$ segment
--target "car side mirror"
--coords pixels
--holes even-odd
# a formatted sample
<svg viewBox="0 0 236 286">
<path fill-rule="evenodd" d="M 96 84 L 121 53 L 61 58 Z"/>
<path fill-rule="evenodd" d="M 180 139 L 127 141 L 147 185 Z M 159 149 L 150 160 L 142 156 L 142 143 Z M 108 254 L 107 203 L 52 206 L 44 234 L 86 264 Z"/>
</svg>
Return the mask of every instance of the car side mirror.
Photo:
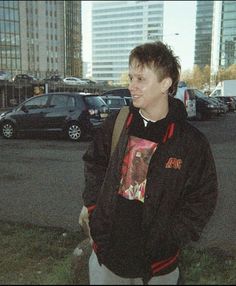
<svg viewBox="0 0 236 286">
<path fill-rule="evenodd" d="M 29 112 L 26 106 L 24 104 L 21 108 L 22 111 L 26 113 L 28 113 Z"/>
</svg>

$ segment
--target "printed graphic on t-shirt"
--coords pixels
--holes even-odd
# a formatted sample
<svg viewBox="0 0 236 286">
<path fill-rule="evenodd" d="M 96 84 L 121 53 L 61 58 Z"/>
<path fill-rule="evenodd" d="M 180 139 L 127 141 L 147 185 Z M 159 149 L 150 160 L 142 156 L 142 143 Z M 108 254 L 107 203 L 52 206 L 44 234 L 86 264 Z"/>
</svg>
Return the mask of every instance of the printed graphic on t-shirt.
<svg viewBox="0 0 236 286">
<path fill-rule="evenodd" d="M 138 200 L 144 202 L 145 189 L 146 185 L 146 180 L 147 172 L 150 160 L 157 147 L 157 143 L 144 139 L 133 136 L 130 136 L 126 150 L 122 166 L 121 182 L 120 187 L 118 193 L 125 198 L 131 200 Z"/>
</svg>

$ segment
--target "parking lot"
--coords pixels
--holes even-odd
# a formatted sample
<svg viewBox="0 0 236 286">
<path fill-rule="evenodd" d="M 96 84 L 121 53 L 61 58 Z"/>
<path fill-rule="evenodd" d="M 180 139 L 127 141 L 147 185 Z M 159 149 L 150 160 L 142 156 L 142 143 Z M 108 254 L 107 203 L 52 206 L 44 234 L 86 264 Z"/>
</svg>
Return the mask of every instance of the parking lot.
<svg viewBox="0 0 236 286">
<path fill-rule="evenodd" d="M 88 146 L 88 141 L 83 141 L 78 143 L 69 141 L 59 137 L 54 136 L 48 137 L 44 136 L 24 137 L 7 141 L 0 136 L 0 148 L 1 152 L 0 161 L 0 219 L 4 220 L 31 223 L 46 226 L 61 227 L 66 229 L 75 230 L 79 230 L 78 219 L 82 204 L 81 195 L 84 185 L 83 167 L 82 156 Z M 191 121 L 191 123 L 198 128 L 206 135 L 210 142 L 215 160 L 216 164 L 219 182 L 219 197 L 215 213 L 205 230 L 199 245 L 208 245 L 230 247 L 235 247 L 236 235 L 236 230 L 235 226 L 236 218 L 236 179 L 235 172 L 236 150 L 236 113 L 228 113 L 224 116 L 205 121 Z"/>
</svg>

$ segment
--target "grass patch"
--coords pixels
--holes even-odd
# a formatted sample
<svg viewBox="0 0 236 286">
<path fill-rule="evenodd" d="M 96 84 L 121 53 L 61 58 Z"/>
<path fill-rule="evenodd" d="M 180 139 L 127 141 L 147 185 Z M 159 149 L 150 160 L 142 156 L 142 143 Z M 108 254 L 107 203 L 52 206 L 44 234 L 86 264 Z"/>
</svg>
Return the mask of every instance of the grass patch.
<svg viewBox="0 0 236 286">
<path fill-rule="evenodd" d="M 61 229 L 49 228 L 27 225 L 3 222 L 0 221 L 0 284 L 62 284 L 66 285 L 71 284 L 70 277 L 71 277 L 70 268 L 70 262 L 73 251 L 79 242 L 83 238 L 81 234 L 77 232 L 66 232 Z"/>
<path fill-rule="evenodd" d="M 75 285 L 71 268 L 72 255 L 73 251 L 80 241 L 84 239 L 84 235 L 78 232 L 67 232 L 61 229 L 49 228 L 20 224 L 4 222 L 0 221 L 0 285 L 7 284 L 27 285 L 31 284 L 38 285 Z M 200 250 L 192 247 L 188 247 L 181 253 L 180 264 L 182 271 L 185 285 L 236 285 L 236 268 L 235 253 L 231 255 L 219 249 L 215 248 Z"/>
<path fill-rule="evenodd" d="M 187 247 L 183 252 L 181 256 L 181 267 L 184 277 L 185 284 L 192 285 L 236 285 L 236 253 L 230 253 L 222 250 L 218 248 L 212 248 L 204 249 L 200 250 L 192 247 Z"/>
</svg>

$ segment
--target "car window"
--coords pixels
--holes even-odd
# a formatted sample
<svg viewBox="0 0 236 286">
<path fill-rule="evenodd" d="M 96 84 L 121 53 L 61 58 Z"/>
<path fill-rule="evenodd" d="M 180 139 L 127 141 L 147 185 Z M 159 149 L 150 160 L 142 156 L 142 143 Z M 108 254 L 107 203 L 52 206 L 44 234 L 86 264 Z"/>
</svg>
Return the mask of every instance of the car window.
<svg viewBox="0 0 236 286">
<path fill-rule="evenodd" d="M 67 103 L 67 107 L 72 108 L 70 107 L 75 107 L 75 98 L 73 96 L 69 96 L 68 99 Z"/>
<path fill-rule="evenodd" d="M 122 96 L 131 96 L 129 90 L 127 89 L 116 89 L 114 90 L 110 90 L 103 93 L 103 95 L 107 95 Z"/>
<path fill-rule="evenodd" d="M 36 97 L 28 101 L 23 105 L 26 107 L 28 108 L 26 109 L 34 109 L 43 108 L 47 107 L 47 104 L 48 96 L 36 96 Z"/>
<path fill-rule="evenodd" d="M 124 100 L 117 98 L 117 99 L 115 98 L 113 99 L 107 99 L 107 104 L 111 107 L 121 107 L 125 105 L 125 104 Z"/>
<path fill-rule="evenodd" d="M 194 91 L 196 95 L 197 96 L 205 99 L 206 97 L 207 99 L 207 96 L 201 92 L 197 90 L 194 90 Z"/>
<path fill-rule="evenodd" d="M 65 107 L 67 106 L 68 96 L 60 94 L 56 95 L 53 95 L 51 99 L 50 106 L 51 107 Z"/>
<path fill-rule="evenodd" d="M 191 100 L 195 99 L 195 91 L 190 89 L 187 89 L 187 90 L 189 97 L 190 101 Z"/>
<path fill-rule="evenodd" d="M 90 107 L 97 108 L 101 107 L 105 105 L 106 107 L 106 103 L 105 102 L 101 97 L 97 96 L 87 96 L 83 99 L 85 99 L 85 101 Z"/>
<path fill-rule="evenodd" d="M 212 95 L 213 96 L 221 96 L 221 90 L 219 89 L 217 90 L 215 90 Z"/>
</svg>

